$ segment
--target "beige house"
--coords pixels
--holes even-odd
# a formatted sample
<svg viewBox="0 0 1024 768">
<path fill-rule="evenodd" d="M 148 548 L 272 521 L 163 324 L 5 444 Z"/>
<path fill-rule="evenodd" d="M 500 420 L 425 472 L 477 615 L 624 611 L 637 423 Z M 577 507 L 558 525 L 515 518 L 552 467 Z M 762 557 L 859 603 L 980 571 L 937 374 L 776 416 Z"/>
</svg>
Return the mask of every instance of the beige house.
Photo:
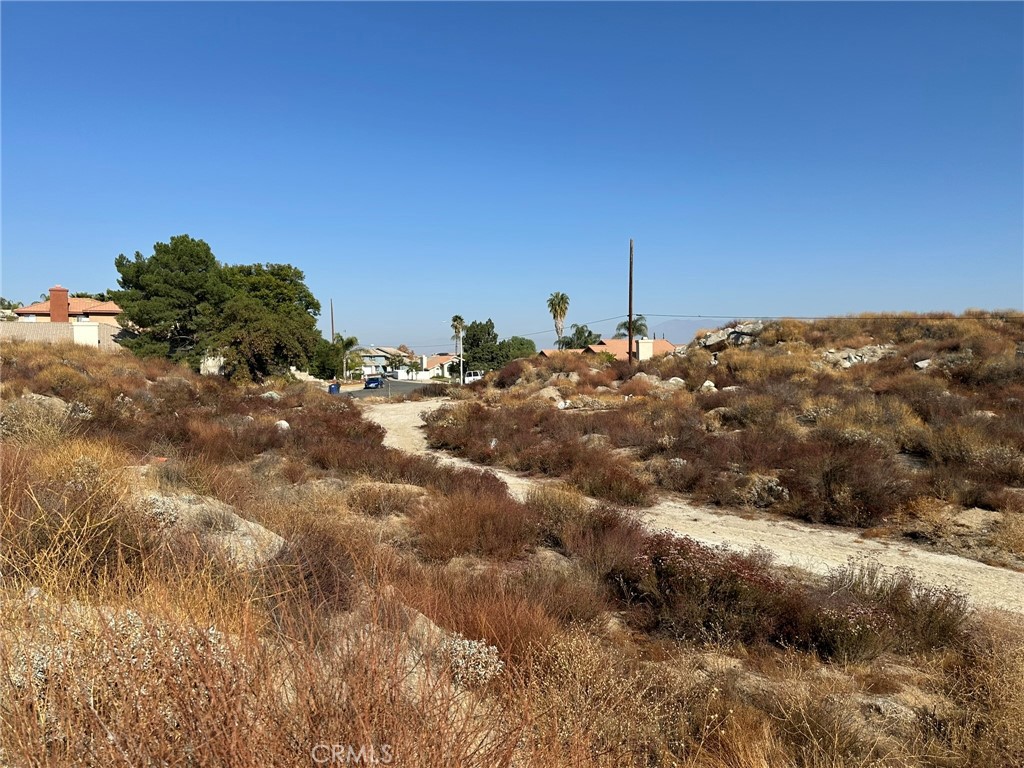
<svg viewBox="0 0 1024 768">
<path fill-rule="evenodd" d="M 116 340 L 125 333 L 116 320 L 122 309 L 114 302 L 103 302 L 88 298 L 69 298 L 67 289 L 58 285 L 50 289 L 49 300 L 13 310 L 17 322 L 0 322 L 0 341 L 23 341 L 54 344 L 72 343 L 105 350 L 121 349 Z"/>
<path fill-rule="evenodd" d="M 636 359 L 641 361 L 662 355 L 674 353 L 676 345 L 663 339 L 635 338 L 633 351 Z M 627 360 L 629 347 L 628 339 L 602 339 L 597 343 L 589 346 L 582 350 L 583 354 L 594 354 L 609 353 L 617 360 Z"/>
<path fill-rule="evenodd" d="M 60 323 L 69 323 L 88 322 L 114 326 L 118 326 L 117 316 L 123 311 L 116 303 L 88 298 L 69 297 L 69 290 L 58 285 L 50 289 L 49 300 L 13 310 L 19 322 Z"/>
<path fill-rule="evenodd" d="M 598 342 L 583 349 L 551 350 L 541 350 L 539 355 L 543 357 L 551 357 L 558 354 L 569 353 L 594 355 L 605 353 L 612 355 L 615 359 L 624 361 L 628 359 L 628 339 L 602 339 Z M 634 353 L 635 359 L 643 361 L 658 356 L 672 353 L 677 349 L 676 345 L 663 339 L 636 338 L 634 342 Z"/>
</svg>

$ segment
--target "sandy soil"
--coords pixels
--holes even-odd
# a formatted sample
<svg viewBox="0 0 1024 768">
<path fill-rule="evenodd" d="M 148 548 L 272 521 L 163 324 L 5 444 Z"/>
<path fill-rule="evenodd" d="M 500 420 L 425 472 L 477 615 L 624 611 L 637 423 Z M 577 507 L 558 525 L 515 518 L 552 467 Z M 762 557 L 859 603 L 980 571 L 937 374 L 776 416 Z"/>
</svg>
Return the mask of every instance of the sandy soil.
<svg viewBox="0 0 1024 768">
<path fill-rule="evenodd" d="M 803 524 L 792 520 L 777 520 L 730 513 L 722 510 L 694 505 L 677 498 L 666 497 L 642 512 L 647 524 L 655 529 L 668 529 L 711 545 L 724 545 L 741 550 L 759 547 L 772 551 L 778 563 L 817 573 L 823 573 L 854 558 L 870 558 L 886 568 L 908 568 L 923 582 L 939 586 L 950 586 L 968 595 L 976 605 L 1024 613 L 1024 575 L 956 556 L 929 552 L 901 542 L 864 539 L 857 532 Z M 440 400 L 416 402 L 371 404 L 364 408 L 364 414 L 386 430 L 385 445 L 412 453 L 429 454 L 448 464 L 480 468 L 469 461 L 429 449 L 422 428 L 422 415 L 443 405 Z M 521 500 L 531 488 L 549 481 L 520 476 L 502 469 L 490 469 L 508 484 L 510 492 Z"/>
</svg>

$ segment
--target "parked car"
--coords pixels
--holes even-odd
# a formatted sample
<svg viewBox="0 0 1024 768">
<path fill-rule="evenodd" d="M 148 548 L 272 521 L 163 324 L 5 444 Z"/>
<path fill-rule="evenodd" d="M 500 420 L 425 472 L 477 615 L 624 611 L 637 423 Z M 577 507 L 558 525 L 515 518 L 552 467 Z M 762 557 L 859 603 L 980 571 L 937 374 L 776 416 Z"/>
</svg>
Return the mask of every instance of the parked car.
<svg viewBox="0 0 1024 768">
<path fill-rule="evenodd" d="M 483 378 L 485 372 L 480 370 L 474 370 L 466 372 L 464 380 L 466 384 L 470 384 Z"/>
<path fill-rule="evenodd" d="M 377 389 L 383 387 L 383 379 L 379 377 L 372 377 L 367 379 L 364 384 L 364 389 Z"/>
</svg>

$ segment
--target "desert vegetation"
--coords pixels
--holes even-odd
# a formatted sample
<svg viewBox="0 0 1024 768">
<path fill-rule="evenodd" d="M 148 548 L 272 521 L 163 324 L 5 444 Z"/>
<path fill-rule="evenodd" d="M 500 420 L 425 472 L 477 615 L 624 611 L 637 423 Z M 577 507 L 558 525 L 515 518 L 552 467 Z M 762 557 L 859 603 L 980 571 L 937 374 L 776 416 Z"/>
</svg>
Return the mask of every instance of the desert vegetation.
<svg viewBox="0 0 1024 768">
<path fill-rule="evenodd" d="M 875 370 L 819 368 L 812 328 L 771 330 L 802 337 L 718 355 L 695 348 L 685 357 L 644 363 L 646 379 L 569 354 L 544 365 L 516 362 L 430 420 L 430 439 L 480 461 L 559 478 L 517 501 L 496 476 L 383 447 L 383 433 L 349 401 L 280 379 L 259 387 L 194 376 L 168 362 L 70 347 L 6 346 L 2 352 L 0 567 L 0 765 L 308 765 L 336 755 L 408 766 L 924 766 L 1019 765 L 1024 758 L 1024 641 L 1016 618 L 974 611 L 962 595 L 857 561 L 820 579 L 775 566 L 769 553 L 717 549 L 643 526 L 632 508 L 671 488 L 754 509 L 762 497 L 789 514 L 860 526 L 905 516 L 942 526 L 951 506 L 984 502 L 1010 518 L 1015 474 L 986 453 L 1020 451 L 1015 377 L 991 373 L 1004 364 L 1019 372 L 1013 336 L 979 319 L 979 338 L 998 338 L 957 378 L 885 358 Z M 563 409 L 533 397 L 552 379 L 558 397 L 587 404 Z M 963 351 L 909 340 L 932 359 Z M 730 371 L 714 392 L 696 392 L 703 380 Z M 756 361 L 790 344 L 794 360 Z M 1004 524 L 1003 541 L 1020 537 Z"/>
<path fill-rule="evenodd" d="M 623 362 L 602 365 L 592 357 L 566 354 L 542 362 L 516 361 L 494 375 L 480 397 L 434 414 L 427 428 L 432 445 L 457 452 L 477 462 L 563 478 L 586 493 L 618 504 L 645 505 L 658 490 L 683 493 L 699 501 L 869 530 L 875 534 L 901 536 L 991 562 L 1024 567 L 1019 535 L 1024 505 L 1024 315 L 1009 313 L 996 317 L 971 313 L 964 315 L 853 317 L 813 322 L 777 321 L 731 343 L 724 334 L 707 334 L 717 344 L 695 342 L 680 353 L 642 362 L 635 373 Z"/>
</svg>

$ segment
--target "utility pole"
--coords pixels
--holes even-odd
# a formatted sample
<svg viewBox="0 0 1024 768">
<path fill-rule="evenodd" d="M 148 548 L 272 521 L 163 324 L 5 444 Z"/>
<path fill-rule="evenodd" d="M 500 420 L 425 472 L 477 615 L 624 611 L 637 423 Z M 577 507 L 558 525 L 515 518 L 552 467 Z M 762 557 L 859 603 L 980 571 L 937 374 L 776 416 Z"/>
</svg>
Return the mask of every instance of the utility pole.
<svg viewBox="0 0 1024 768">
<path fill-rule="evenodd" d="M 458 345 L 458 352 L 460 360 L 460 386 L 464 384 L 463 355 L 463 330 L 460 326 L 459 332 Z"/>
<path fill-rule="evenodd" d="M 634 242 L 632 237 L 629 242 L 629 285 L 628 289 L 629 293 L 628 298 L 628 358 L 630 369 L 633 367 L 634 354 L 633 350 L 634 342 L 633 315 L 633 274 L 634 252 Z"/>
</svg>

